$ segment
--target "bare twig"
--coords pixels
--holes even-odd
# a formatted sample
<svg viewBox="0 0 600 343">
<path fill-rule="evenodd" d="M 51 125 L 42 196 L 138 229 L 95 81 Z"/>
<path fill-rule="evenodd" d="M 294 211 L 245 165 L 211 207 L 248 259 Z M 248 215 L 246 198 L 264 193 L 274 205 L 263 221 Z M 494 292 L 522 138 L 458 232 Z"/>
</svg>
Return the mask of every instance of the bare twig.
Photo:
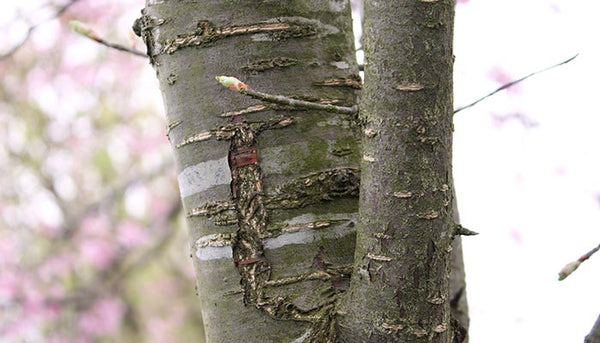
<svg viewBox="0 0 600 343">
<path fill-rule="evenodd" d="M 299 108 L 304 108 L 344 114 L 354 114 L 358 113 L 358 108 L 356 105 L 351 107 L 337 106 L 329 104 L 324 104 L 291 98 L 286 96 L 278 95 L 273 95 L 252 90 L 249 86 L 234 77 L 222 76 L 217 76 L 216 79 L 224 86 L 230 89 L 259 100 Z"/>
<path fill-rule="evenodd" d="M 475 105 L 489 97 L 499 92 L 523 81 L 533 76 L 546 71 L 570 62 L 578 56 L 577 54 L 561 62 L 545 68 L 531 73 L 523 77 L 505 84 L 490 93 L 467 105 L 458 108 L 458 109 L 454 110 L 454 114 L 455 114 L 463 110 L 471 107 Z"/>
<path fill-rule="evenodd" d="M 80 0 L 71 0 L 71 1 L 62 6 L 57 8 L 56 12 L 53 15 L 38 23 L 29 27 L 25 35 L 22 40 L 11 48 L 6 52 L 0 55 L 0 60 L 3 60 L 11 56 L 19 50 L 27 41 L 30 37 L 33 32 L 42 24 L 46 22 L 50 21 L 59 17 L 65 12 L 73 5 Z"/>
<path fill-rule="evenodd" d="M 588 259 L 595 253 L 600 250 L 600 245 L 598 245 L 598 246 L 588 252 L 580 257 L 578 260 L 568 263 L 559 273 L 559 281 L 562 281 L 577 269 L 581 263 Z"/>
<path fill-rule="evenodd" d="M 332 105 L 330 104 L 323 104 L 301 100 L 279 95 L 273 95 L 252 90 L 241 90 L 240 93 L 246 95 L 250 96 L 250 97 L 268 102 L 296 107 L 318 110 L 343 114 L 355 114 L 359 111 L 356 106 L 349 107 Z"/>
<path fill-rule="evenodd" d="M 69 24 L 73 31 L 98 43 L 113 49 L 133 54 L 137 56 L 143 57 L 147 57 L 147 54 L 141 51 L 137 50 L 118 44 L 109 42 L 104 39 L 97 34 L 93 30 L 83 23 L 75 20 L 71 20 Z"/>
</svg>

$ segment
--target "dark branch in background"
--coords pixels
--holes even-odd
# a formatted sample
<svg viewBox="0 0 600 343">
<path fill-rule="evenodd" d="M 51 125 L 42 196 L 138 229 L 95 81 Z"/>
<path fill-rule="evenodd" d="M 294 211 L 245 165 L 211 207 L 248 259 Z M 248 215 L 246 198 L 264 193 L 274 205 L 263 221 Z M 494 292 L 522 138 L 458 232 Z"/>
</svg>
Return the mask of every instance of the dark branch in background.
<svg viewBox="0 0 600 343">
<path fill-rule="evenodd" d="M 72 0 L 65 5 L 58 7 L 56 12 L 50 17 L 34 25 L 30 26 L 21 42 L 18 43 L 14 46 L 8 51 L 0 55 L 0 60 L 3 60 L 11 56 L 17 52 L 27 41 L 30 37 L 33 32 L 42 24 L 55 19 L 59 17 L 69 9 L 69 8 L 80 0 Z"/>
<path fill-rule="evenodd" d="M 581 263 L 588 259 L 595 253 L 600 250 L 600 245 L 598 245 L 598 246 L 588 252 L 580 257 L 578 260 L 568 263 L 559 273 L 559 281 L 562 281 L 577 269 Z"/>
<path fill-rule="evenodd" d="M 99 36 L 90 28 L 85 24 L 75 20 L 73 20 L 68 23 L 73 31 L 94 41 L 110 48 L 129 53 L 142 57 L 147 57 L 147 54 L 141 51 L 137 50 L 118 44 L 109 42 L 105 40 Z"/>
<path fill-rule="evenodd" d="M 96 200 L 84 205 L 82 209 L 69 216 L 67 211 L 62 211 L 66 218 L 63 227 L 63 232 L 60 238 L 64 241 L 69 241 L 77 232 L 80 227 L 81 222 L 89 215 L 95 211 L 99 211 L 104 207 L 114 206 L 115 202 L 123 197 L 124 193 L 132 187 L 138 185 L 145 184 L 166 173 L 173 165 L 169 162 L 160 165 L 146 173 L 142 174 L 137 174 L 115 186 L 109 188 Z M 50 189 L 55 196 L 55 200 L 59 201 L 60 197 Z"/>
<path fill-rule="evenodd" d="M 455 114 L 463 110 L 471 107 L 475 105 L 489 97 L 501 91 L 521 82 L 533 76 L 570 62 L 578 56 L 577 54 L 559 63 L 531 73 L 519 79 L 515 80 L 503 85 L 497 89 L 490 93 L 467 105 L 460 107 L 454 111 L 454 115 Z"/>
<path fill-rule="evenodd" d="M 90 305 L 96 299 L 107 291 L 120 288 L 122 282 L 142 267 L 147 266 L 151 260 L 155 259 L 163 254 L 176 235 L 177 229 L 166 229 L 164 234 L 156 239 L 153 245 L 134 258 L 130 262 L 126 262 L 126 255 L 117 260 L 110 266 L 108 270 L 99 275 L 99 278 L 85 285 L 73 290 L 67 295 L 63 297 L 49 298 L 47 304 L 67 304 L 71 303 L 84 308 Z M 181 211 L 182 207 L 178 198 L 172 203 L 170 208 L 166 214 L 153 222 L 150 229 L 153 231 L 162 226 L 167 226 L 170 222 L 174 221 Z"/>
</svg>

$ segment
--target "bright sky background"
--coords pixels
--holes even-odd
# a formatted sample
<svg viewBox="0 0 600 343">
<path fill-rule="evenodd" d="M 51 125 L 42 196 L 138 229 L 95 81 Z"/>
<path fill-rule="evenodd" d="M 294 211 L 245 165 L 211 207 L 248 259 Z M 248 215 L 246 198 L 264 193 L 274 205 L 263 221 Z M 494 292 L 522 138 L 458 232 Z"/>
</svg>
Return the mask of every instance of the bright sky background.
<svg viewBox="0 0 600 343">
<path fill-rule="evenodd" d="M 501 85 L 501 80 L 508 81 L 559 62 L 579 52 L 579 57 L 570 63 L 537 76 L 474 107 L 457 114 L 455 123 L 454 172 L 462 225 L 481 234 L 465 238 L 465 256 L 471 319 L 471 343 L 541 342 L 582 342 L 600 312 L 600 253 L 586 262 L 568 280 L 557 282 L 557 273 L 566 263 L 574 260 L 600 243 L 600 112 L 596 100 L 600 78 L 597 15 L 600 11 L 600 3 L 592 1 L 544 0 L 469 0 L 457 5 L 455 28 L 455 107 L 467 104 Z M 0 26 L 3 30 L 2 46 L 10 46 L 27 26 L 16 26 L 7 32 L 3 29 L 15 17 L 13 2 L 3 1 L 0 5 Z M 38 9 L 41 1 L 19 1 L 18 6 L 25 12 Z M 148 87 L 155 87 L 156 82 L 149 82 Z"/>
<path fill-rule="evenodd" d="M 455 106 L 465 105 L 499 86 L 490 75 L 503 73 L 514 79 L 559 62 L 579 52 L 580 56 L 570 63 L 527 80 L 512 91 L 504 92 L 472 108 L 457 114 L 455 123 L 454 170 L 461 220 L 464 226 L 479 232 L 479 236 L 464 239 L 469 302 L 471 310 L 471 343 L 530 342 L 582 342 L 600 312 L 600 255 L 591 258 L 566 280 L 557 282 L 557 273 L 564 265 L 600 244 L 600 134 L 600 112 L 596 100 L 600 76 L 597 20 L 592 17 L 600 11 L 600 4 L 596 2 L 564 1 L 472 0 L 457 6 L 455 26 Z M 522 115 L 535 125 L 529 128 L 516 119 L 501 121 L 498 117 Z"/>
</svg>

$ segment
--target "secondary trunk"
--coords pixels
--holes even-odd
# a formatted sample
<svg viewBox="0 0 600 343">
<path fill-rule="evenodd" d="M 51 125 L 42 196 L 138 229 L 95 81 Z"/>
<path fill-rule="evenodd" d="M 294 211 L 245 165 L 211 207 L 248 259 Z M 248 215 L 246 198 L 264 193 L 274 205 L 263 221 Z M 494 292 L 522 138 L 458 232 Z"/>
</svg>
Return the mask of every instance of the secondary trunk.
<svg viewBox="0 0 600 343">
<path fill-rule="evenodd" d="M 428 0 L 412 1 L 385 0 L 365 2 L 364 44 L 365 48 L 365 81 L 360 108 L 360 118 L 364 125 L 359 216 L 354 269 L 350 286 L 339 312 L 341 342 L 451 342 L 454 336 L 450 317 L 449 278 L 450 255 L 455 226 L 453 216 L 454 202 L 451 169 L 452 127 L 452 39 L 454 0 Z"/>
<path fill-rule="evenodd" d="M 599 316 L 594 325 L 592 329 L 585 339 L 585 343 L 600 343 L 600 316 Z"/>
<path fill-rule="evenodd" d="M 257 90 L 319 102 L 350 106 L 356 103 L 355 93 L 360 86 L 354 54 L 349 2 L 342 0 L 288 1 L 149 1 L 134 29 L 144 38 L 163 93 L 168 123 L 168 135 L 174 151 L 182 200 L 187 214 L 207 342 L 279 342 L 306 341 L 325 342 L 334 338 L 334 306 L 339 292 L 347 286 L 354 249 L 360 158 L 355 118 L 351 115 L 299 109 L 258 102 L 224 88 L 214 80 L 219 74 L 236 76 Z"/>
</svg>

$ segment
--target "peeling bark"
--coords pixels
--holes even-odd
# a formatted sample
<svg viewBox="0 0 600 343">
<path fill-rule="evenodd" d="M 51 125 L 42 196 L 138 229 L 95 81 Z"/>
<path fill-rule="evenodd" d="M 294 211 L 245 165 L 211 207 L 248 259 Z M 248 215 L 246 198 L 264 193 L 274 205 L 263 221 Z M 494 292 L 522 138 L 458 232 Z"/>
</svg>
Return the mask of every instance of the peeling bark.
<svg viewBox="0 0 600 343">
<path fill-rule="evenodd" d="M 368 56 L 366 98 L 361 116 L 365 147 L 361 153 L 357 118 L 352 110 L 345 114 L 314 108 L 299 108 L 289 104 L 262 103 L 227 90 L 214 81 L 216 75 L 236 75 L 261 91 L 322 104 L 356 108 L 356 92 L 362 88 L 354 55 L 349 2 L 344 0 L 278 1 L 250 2 L 228 1 L 183 2 L 171 0 L 149 0 L 134 30 L 144 38 L 164 96 L 168 124 L 167 131 L 177 164 L 180 189 L 190 232 L 201 308 L 208 342 L 380 342 L 384 341 L 437 342 L 459 337 L 457 326 L 468 327 L 460 241 L 453 241 L 452 274 L 448 294 L 448 258 L 453 235 L 455 206 L 450 168 L 451 127 L 445 114 L 451 113 L 451 1 L 392 2 L 404 10 L 399 14 L 377 6 L 390 5 L 380 1 L 369 3 L 371 19 L 382 23 L 369 23 L 372 35 L 367 46 Z M 354 256 L 359 186 L 363 195 L 358 248 Z M 349 286 L 355 258 L 353 290 L 341 310 L 339 304 Z M 459 321 L 449 320 L 449 306 Z M 365 172 L 360 186 L 359 163 Z M 422 316 L 421 309 L 431 310 L 431 316 Z"/>
<path fill-rule="evenodd" d="M 266 92 L 329 105 L 354 106 L 360 83 L 354 53 L 349 1 L 334 0 L 241 2 L 237 1 L 212 1 L 192 2 L 148 0 L 141 18 L 136 21 L 136 32 L 144 38 L 163 93 L 167 113 L 168 131 L 179 173 L 178 178 L 191 238 L 201 308 L 208 342 L 333 342 L 335 338 L 335 305 L 340 294 L 347 288 L 354 247 L 358 190 L 359 138 L 355 115 L 263 103 L 223 88 L 214 80 L 217 75 L 233 75 Z"/>
</svg>

